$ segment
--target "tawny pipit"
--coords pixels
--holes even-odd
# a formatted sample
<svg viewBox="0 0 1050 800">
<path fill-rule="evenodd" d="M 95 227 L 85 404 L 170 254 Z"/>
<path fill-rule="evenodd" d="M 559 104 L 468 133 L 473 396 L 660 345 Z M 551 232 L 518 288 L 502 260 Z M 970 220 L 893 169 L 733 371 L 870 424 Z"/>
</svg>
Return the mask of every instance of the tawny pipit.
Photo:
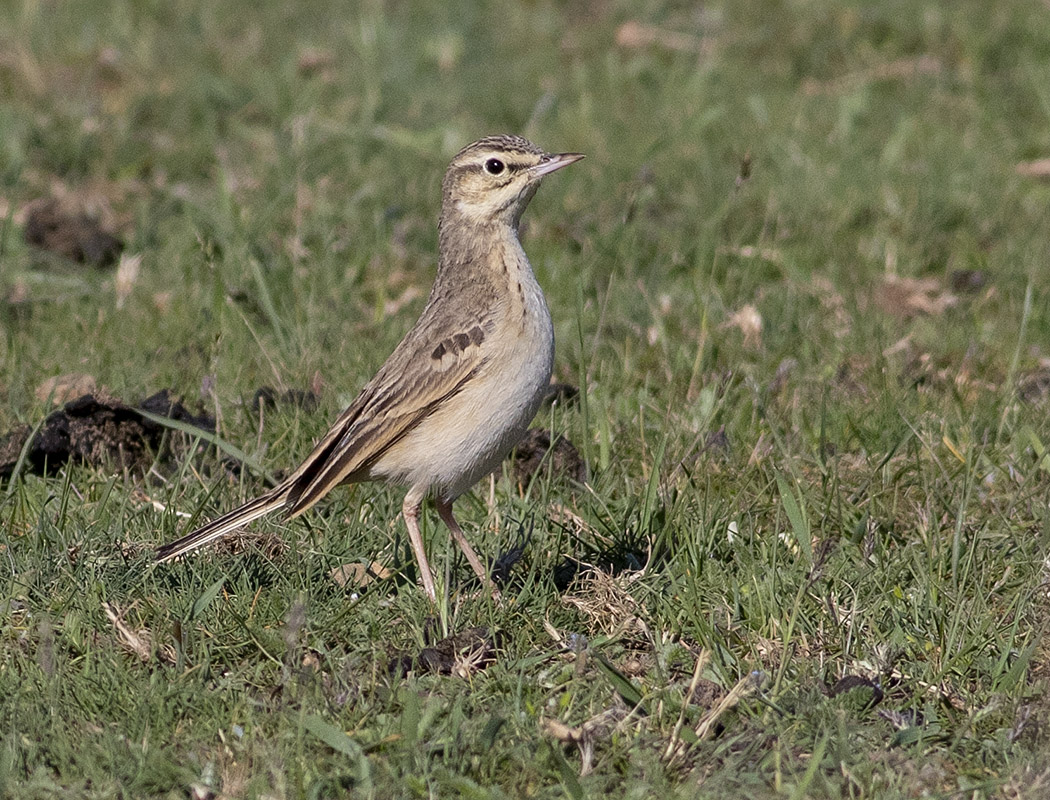
<svg viewBox="0 0 1050 800">
<path fill-rule="evenodd" d="M 338 485 L 376 479 L 409 486 L 402 510 L 426 594 L 433 600 L 437 594 L 418 525 L 423 499 L 433 493 L 439 514 L 479 578 L 488 586 L 490 578 L 453 515 L 452 502 L 497 465 L 523 434 L 535 414 L 549 384 L 554 354 L 553 327 L 546 302 L 518 239 L 518 221 L 544 176 L 584 157 L 580 153 L 548 154 L 521 137 L 505 135 L 484 138 L 465 147 L 452 159 L 443 181 L 437 277 L 426 305 L 417 323 L 296 471 L 274 489 L 156 551 L 158 560 L 172 559 L 219 538 L 272 511 L 281 509 L 289 519 L 299 515 Z"/>
</svg>

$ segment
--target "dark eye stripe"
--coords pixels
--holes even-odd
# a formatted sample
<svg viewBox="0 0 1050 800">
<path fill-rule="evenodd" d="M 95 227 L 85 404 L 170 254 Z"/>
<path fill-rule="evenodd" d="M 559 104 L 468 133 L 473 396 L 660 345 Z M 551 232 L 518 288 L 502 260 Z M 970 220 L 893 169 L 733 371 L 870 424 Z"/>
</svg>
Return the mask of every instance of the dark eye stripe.
<svg viewBox="0 0 1050 800">
<path fill-rule="evenodd" d="M 528 164 L 516 163 L 502 157 L 497 158 L 504 163 L 505 169 L 498 175 L 493 175 L 485 169 L 485 163 L 496 156 L 487 156 L 479 162 L 473 161 L 450 167 L 446 174 L 446 178 L 467 173 L 483 173 L 490 181 L 497 178 L 503 182 L 507 182 L 520 171 L 528 168 Z"/>
<path fill-rule="evenodd" d="M 526 167 L 523 164 L 512 161 L 501 155 L 502 156 L 488 156 L 478 164 L 478 168 L 490 175 L 496 177 L 519 171 Z M 498 161 L 503 165 L 503 169 L 495 173 L 491 172 L 488 168 L 489 163 L 493 161 Z"/>
</svg>

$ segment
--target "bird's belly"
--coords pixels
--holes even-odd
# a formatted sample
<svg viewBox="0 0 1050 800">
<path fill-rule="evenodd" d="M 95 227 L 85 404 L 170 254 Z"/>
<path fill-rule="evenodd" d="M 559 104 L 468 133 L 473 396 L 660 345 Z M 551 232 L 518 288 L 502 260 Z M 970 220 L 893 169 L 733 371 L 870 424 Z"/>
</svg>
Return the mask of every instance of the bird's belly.
<svg viewBox="0 0 1050 800">
<path fill-rule="evenodd" d="M 553 336 L 548 320 L 531 345 L 494 355 L 460 391 L 441 405 L 384 453 L 371 470 L 373 476 L 414 486 L 421 485 L 429 487 L 446 500 L 453 500 L 494 469 L 520 439 L 535 415 L 548 388 L 553 362 Z"/>
</svg>

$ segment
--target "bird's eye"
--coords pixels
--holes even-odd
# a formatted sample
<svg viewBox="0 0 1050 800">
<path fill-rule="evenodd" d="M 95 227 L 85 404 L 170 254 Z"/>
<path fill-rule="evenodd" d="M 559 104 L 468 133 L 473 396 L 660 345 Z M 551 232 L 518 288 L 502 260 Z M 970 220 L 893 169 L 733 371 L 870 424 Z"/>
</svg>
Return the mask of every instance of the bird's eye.
<svg viewBox="0 0 1050 800">
<path fill-rule="evenodd" d="M 485 161 L 484 166 L 485 171 L 494 176 L 502 173 L 505 168 L 504 162 L 496 158 L 491 158 Z"/>
</svg>

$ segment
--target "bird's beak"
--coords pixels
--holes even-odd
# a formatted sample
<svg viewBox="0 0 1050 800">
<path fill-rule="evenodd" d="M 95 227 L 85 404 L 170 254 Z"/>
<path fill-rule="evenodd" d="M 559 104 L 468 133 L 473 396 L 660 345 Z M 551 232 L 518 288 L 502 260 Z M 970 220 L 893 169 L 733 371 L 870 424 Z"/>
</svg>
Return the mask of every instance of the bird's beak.
<svg viewBox="0 0 1050 800">
<path fill-rule="evenodd" d="M 549 156 L 538 164 L 530 169 L 532 176 L 538 178 L 560 169 L 584 158 L 584 154 L 574 153 L 563 153 Z"/>
</svg>

